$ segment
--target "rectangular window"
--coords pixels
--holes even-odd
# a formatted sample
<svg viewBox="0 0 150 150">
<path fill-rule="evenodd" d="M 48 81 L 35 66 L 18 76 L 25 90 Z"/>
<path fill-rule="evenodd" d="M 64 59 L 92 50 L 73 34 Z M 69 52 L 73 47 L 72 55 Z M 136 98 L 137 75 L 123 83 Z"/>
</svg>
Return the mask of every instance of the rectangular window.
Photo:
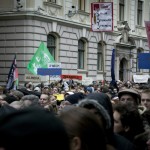
<svg viewBox="0 0 150 150">
<path fill-rule="evenodd" d="M 103 69 L 102 64 L 103 66 L 103 61 L 102 48 L 102 44 L 100 43 L 98 43 L 98 47 L 97 58 L 97 70 L 102 71 Z"/>
<path fill-rule="evenodd" d="M 124 21 L 124 9 L 125 3 L 124 5 L 124 0 L 120 0 L 119 3 L 119 21 Z"/>
<path fill-rule="evenodd" d="M 85 11 L 85 0 L 78 0 L 78 9 L 84 11 Z"/>
<path fill-rule="evenodd" d="M 83 50 L 79 50 L 78 53 L 78 69 L 84 69 L 84 51 Z"/>
<path fill-rule="evenodd" d="M 98 53 L 97 56 L 97 70 L 102 71 L 102 53 Z"/>
<path fill-rule="evenodd" d="M 137 16 L 137 23 L 138 25 L 142 25 L 142 13 L 143 9 L 142 11 L 143 7 L 143 2 L 142 1 L 138 1 L 138 5 Z"/>
</svg>

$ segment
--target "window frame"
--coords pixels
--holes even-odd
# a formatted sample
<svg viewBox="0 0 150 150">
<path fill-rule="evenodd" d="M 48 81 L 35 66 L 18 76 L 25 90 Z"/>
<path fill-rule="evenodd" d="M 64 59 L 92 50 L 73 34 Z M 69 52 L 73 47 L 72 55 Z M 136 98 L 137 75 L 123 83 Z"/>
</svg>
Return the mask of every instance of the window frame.
<svg viewBox="0 0 150 150">
<path fill-rule="evenodd" d="M 102 43 L 100 42 L 98 43 L 97 54 L 97 70 L 99 71 L 103 71 L 103 54 Z"/>
<path fill-rule="evenodd" d="M 56 56 L 56 45 L 57 41 L 56 43 L 56 37 L 53 35 L 52 34 L 48 34 L 47 36 L 47 47 L 50 53 L 54 58 L 55 60 Z M 49 37 L 51 37 L 51 39 L 52 41 L 52 37 L 54 41 L 53 44 L 49 45 L 50 41 L 48 41 L 48 39 L 50 39 Z"/>
<path fill-rule="evenodd" d="M 124 13 L 125 9 L 125 1 L 123 0 L 119 0 L 119 21 L 124 21 L 125 17 L 125 11 Z"/>
<path fill-rule="evenodd" d="M 142 25 L 143 13 L 143 1 L 139 0 L 138 0 L 137 11 L 137 25 Z M 141 4 L 141 7 L 138 6 L 140 6 L 139 3 Z"/>
<path fill-rule="evenodd" d="M 85 69 L 85 62 L 84 64 L 85 58 L 85 44 L 86 44 L 84 40 L 80 39 L 79 38 L 78 45 L 78 69 Z M 80 44 L 81 42 L 83 44 L 81 49 Z"/>
<path fill-rule="evenodd" d="M 85 0 L 78 0 L 78 10 L 83 11 L 85 11 Z"/>
</svg>

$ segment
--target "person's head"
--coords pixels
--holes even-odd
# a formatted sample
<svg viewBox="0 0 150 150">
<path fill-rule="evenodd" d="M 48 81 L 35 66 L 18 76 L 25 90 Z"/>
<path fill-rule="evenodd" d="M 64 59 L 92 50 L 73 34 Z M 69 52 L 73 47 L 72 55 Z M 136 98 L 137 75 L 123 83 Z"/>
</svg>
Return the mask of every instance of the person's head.
<svg viewBox="0 0 150 150">
<path fill-rule="evenodd" d="M 39 150 L 43 149 L 46 150 L 50 149 L 61 150 L 59 149 L 69 150 L 69 141 L 67 133 L 63 124 L 61 120 L 57 117 L 51 113 L 48 112 L 43 109 L 31 108 L 32 109 L 28 109 L 18 110 L 14 112 L 8 114 L 1 118 L 0 119 L 0 148 L 4 150 Z"/>
<path fill-rule="evenodd" d="M 133 140 L 135 136 L 143 132 L 144 132 L 144 127 L 142 121 L 142 119 L 139 113 L 138 109 L 133 103 L 129 102 L 125 103 L 119 103 L 114 106 L 114 115 L 113 113 L 114 119 L 114 132 L 120 134 L 124 136 L 130 140 Z"/>
<path fill-rule="evenodd" d="M 4 94 L 0 94 L 0 101 L 4 101 L 6 97 L 6 95 Z"/>
<path fill-rule="evenodd" d="M 97 150 L 101 149 L 102 150 L 106 150 L 106 141 L 104 133 L 100 120 L 96 118 L 97 117 L 86 109 L 73 106 L 71 108 L 61 112 L 59 116 L 64 123 L 70 139 L 70 149 L 73 150 L 81 149 L 84 150 Z"/>
<path fill-rule="evenodd" d="M 150 89 L 146 89 L 142 91 L 141 94 L 141 105 L 145 107 L 147 108 L 145 109 L 150 109 Z"/>
<path fill-rule="evenodd" d="M 39 101 L 40 105 L 43 106 L 48 105 L 50 103 L 50 99 L 48 94 L 41 94 Z"/>
<path fill-rule="evenodd" d="M 12 95 L 16 97 L 18 101 L 19 100 L 25 95 L 20 91 L 16 90 L 15 90 L 11 90 L 10 93 L 10 95 Z"/>
<path fill-rule="evenodd" d="M 68 101 L 71 105 L 76 104 L 81 100 L 84 98 L 84 94 L 81 92 L 77 92 L 79 93 L 75 93 L 71 95 L 68 95 L 65 99 L 65 101 Z"/>
<path fill-rule="evenodd" d="M 111 125 L 110 128 L 110 132 L 113 131 L 113 126 L 114 122 L 113 117 L 113 110 L 111 101 L 109 97 L 106 93 L 90 93 L 92 94 L 88 94 L 86 97 L 86 99 L 92 99 L 96 101 L 102 106 L 104 107 L 104 108 L 107 112 L 110 118 Z"/>
<path fill-rule="evenodd" d="M 22 97 L 21 100 L 23 103 L 22 107 L 36 106 L 40 105 L 39 104 L 39 97 L 35 95 L 26 95 Z"/>
<path fill-rule="evenodd" d="M 104 107 L 95 100 L 93 99 L 83 99 L 83 100 L 79 102 L 77 106 L 83 108 L 87 109 L 88 110 L 94 114 L 102 123 L 102 125 L 104 128 L 106 130 L 111 127 L 111 121 L 107 111 L 106 111 Z"/>
<path fill-rule="evenodd" d="M 136 91 L 132 89 L 125 89 L 120 91 L 119 91 L 118 95 L 119 99 L 119 101 L 123 103 L 130 102 L 134 103 L 135 105 L 139 105 L 141 102 L 141 98 L 140 94 Z"/>
</svg>

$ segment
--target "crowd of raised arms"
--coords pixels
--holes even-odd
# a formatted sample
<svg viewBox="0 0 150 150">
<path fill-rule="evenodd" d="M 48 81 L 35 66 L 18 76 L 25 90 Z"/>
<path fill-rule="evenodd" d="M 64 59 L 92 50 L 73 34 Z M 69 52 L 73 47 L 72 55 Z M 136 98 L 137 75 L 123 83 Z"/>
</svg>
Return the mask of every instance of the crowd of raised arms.
<svg viewBox="0 0 150 150">
<path fill-rule="evenodd" d="M 61 150 L 59 149 L 66 150 L 150 150 L 150 88 L 149 84 L 140 84 L 129 81 L 123 82 L 119 80 L 114 82 L 115 83 L 104 81 L 96 81 L 89 85 L 83 85 L 80 83 L 71 79 L 63 80 L 53 82 L 48 84 L 46 83 L 33 84 L 32 82 L 26 82 L 23 86 L 19 86 L 17 90 L 11 89 L 7 89 L 0 85 L 0 150 Z"/>
</svg>

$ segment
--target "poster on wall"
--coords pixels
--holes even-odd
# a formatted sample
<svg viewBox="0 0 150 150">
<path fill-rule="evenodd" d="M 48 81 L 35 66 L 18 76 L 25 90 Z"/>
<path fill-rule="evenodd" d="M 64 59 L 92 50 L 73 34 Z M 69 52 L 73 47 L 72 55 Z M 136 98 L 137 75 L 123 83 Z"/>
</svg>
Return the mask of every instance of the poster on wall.
<svg viewBox="0 0 150 150">
<path fill-rule="evenodd" d="M 111 2 L 100 2 L 98 3 L 91 3 L 91 30 L 94 31 L 113 31 L 113 3 Z"/>
</svg>

